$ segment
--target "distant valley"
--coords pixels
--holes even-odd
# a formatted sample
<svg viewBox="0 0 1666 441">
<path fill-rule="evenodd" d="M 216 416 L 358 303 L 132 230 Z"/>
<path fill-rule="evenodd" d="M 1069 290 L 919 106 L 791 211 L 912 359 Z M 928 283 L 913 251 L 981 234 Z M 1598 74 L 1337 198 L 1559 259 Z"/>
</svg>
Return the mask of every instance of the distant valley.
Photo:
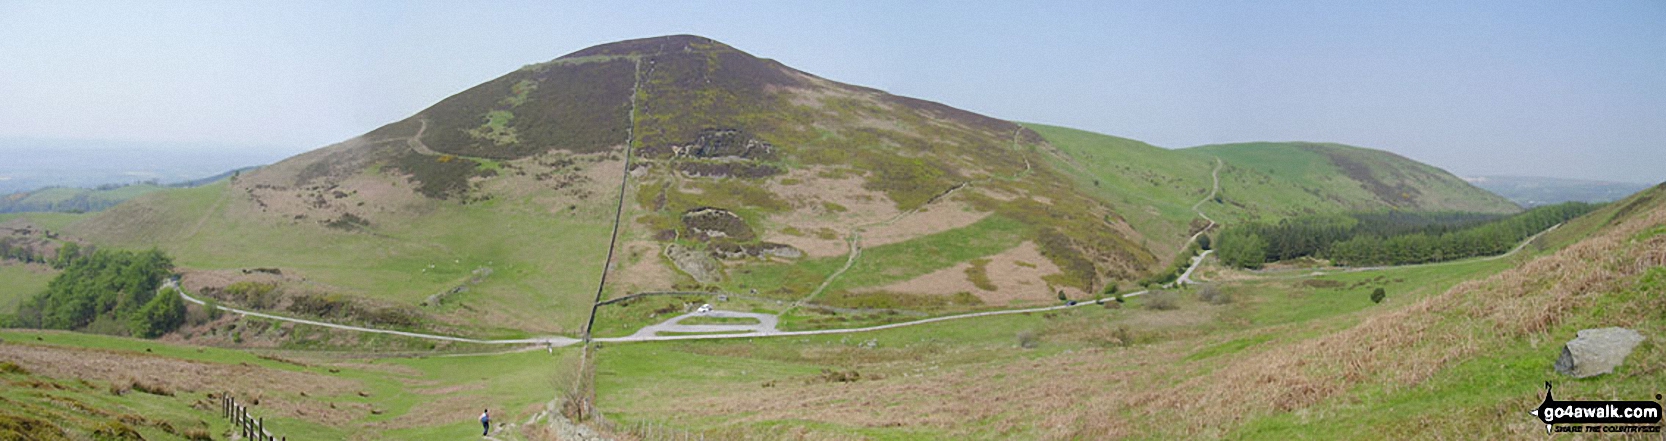
<svg viewBox="0 0 1666 441">
<path fill-rule="evenodd" d="M 1620 199 L 1649 187 L 1654 184 L 1542 177 L 1508 176 L 1477 176 L 1464 179 L 1476 186 L 1505 197 L 1518 204 L 1528 207 L 1574 201 L 1581 202 L 1607 202 Z"/>
</svg>

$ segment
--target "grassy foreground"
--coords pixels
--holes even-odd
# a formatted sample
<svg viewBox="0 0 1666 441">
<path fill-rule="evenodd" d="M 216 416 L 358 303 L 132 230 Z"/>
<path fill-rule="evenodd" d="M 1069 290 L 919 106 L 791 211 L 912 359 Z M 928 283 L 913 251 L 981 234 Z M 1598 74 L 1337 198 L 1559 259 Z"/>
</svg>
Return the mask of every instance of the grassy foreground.
<svg viewBox="0 0 1666 441">
<path fill-rule="evenodd" d="M 109 426 L 127 425 L 149 439 L 184 439 L 163 429 L 163 423 L 179 432 L 196 427 L 222 440 L 231 426 L 219 417 L 218 401 L 208 396 L 226 390 L 250 406 L 251 414 L 265 418 L 268 430 L 293 439 L 456 439 L 477 434 L 480 409 L 491 408 L 499 423 L 523 424 L 539 415 L 558 390 L 569 385 L 576 349 L 483 355 L 363 359 L 353 355 L 312 352 L 253 352 L 63 332 L 0 330 L 0 359 L 18 366 L 22 370 L 0 373 L 0 397 L 11 405 L 0 407 L 0 418 L 41 417 L 61 426 L 68 439 L 80 439 Z M 142 392 L 137 385 L 166 393 Z M 117 396 L 111 391 L 123 388 L 129 390 Z M 123 420 L 122 415 L 143 416 Z"/>
</svg>

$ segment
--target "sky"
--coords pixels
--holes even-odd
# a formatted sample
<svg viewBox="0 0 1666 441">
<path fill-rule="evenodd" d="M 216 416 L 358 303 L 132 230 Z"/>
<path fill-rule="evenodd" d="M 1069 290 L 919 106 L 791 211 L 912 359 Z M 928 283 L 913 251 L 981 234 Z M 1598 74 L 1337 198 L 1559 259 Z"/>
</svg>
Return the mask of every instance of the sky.
<svg viewBox="0 0 1666 441">
<path fill-rule="evenodd" d="M 419 111 L 445 97 L 527 65 L 610 41 L 673 34 L 698 34 L 823 77 L 944 103 L 1003 119 L 1061 125 L 1145 141 L 1168 148 L 1250 141 L 1323 141 L 1389 150 L 1464 175 L 1524 175 L 1644 182 L 1666 181 L 1666 2 L 1658 0 L 1578 2 L 1556 1 L 1211 1 L 965 2 L 961 1 L 555 2 L 100 2 L 0 0 L 0 139 L 128 141 L 244 151 L 255 157 L 279 157 L 339 142 Z"/>
</svg>

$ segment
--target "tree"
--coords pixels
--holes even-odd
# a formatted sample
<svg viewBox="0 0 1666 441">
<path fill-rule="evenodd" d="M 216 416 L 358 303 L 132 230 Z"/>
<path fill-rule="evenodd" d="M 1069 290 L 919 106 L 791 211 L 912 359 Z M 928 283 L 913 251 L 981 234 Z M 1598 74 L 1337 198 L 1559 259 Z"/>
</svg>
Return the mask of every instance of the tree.
<svg viewBox="0 0 1666 441">
<path fill-rule="evenodd" d="M 1209 235 L 1199 235 L 1197 241 L 1201 250 L 1211 250 L 1211 240 Z"/>
<path fill-rule="evenodd" d="M 90 254 L 77 252 L 81 257 L 72 260 L 58 276 L 48 283 L 47 289 L 19 305 L 18 314 L 20 323 L 51 329 L 82 329 L 100 317 L 114 318 L 117 323 L 128 323 L 134 313 L 154 301 L 162 280 L 170 274 L 172 266 L 171 260 L 159 251 L 135 252 L 98 250 Z"/>
<path fill-rule="evenodd" d="M 53 268 L 58 269 L 63 269 L 67 267 L 80 257 L 80 246 L 75 242 L 66 242 L 58 251 L 52 263 Z"/>
<path fill-rule="evenodd" d="M 156 338 L 174 330 L 184 323 L 186 314 L 186 307 L 184 303 L 176 289 L 169 289 L 154 296 L 129 319 L 129 327 L 133 335 L 145 338 Z"/>
<path fill-rule="evenodd" d="M 1068 299 L 1067 295 L 1066 294 L 1063 290 L 1058 290 L 1057 292 L 1057 296 L 1060 301 L 1067 301 Z"/>
<path fill-rule="evenodd" d="M 1265 262 L 1268 246 L 1268 242 L 1259 235 L 1248 230 L 1233 229 L 1222 233 L 1216 245 L 1216 251 L 1222 262 L 1232 266 L 1247 268 L 1259 268 Z"/>
<path fill-rule="evenodd" d="M 1377 287 L 1370 295 L 1370 299 L 1375 303 L 1381 303 L 1386 297 L 1386 293 L 1385 289 L 1381 287 Z"/>
</svg>

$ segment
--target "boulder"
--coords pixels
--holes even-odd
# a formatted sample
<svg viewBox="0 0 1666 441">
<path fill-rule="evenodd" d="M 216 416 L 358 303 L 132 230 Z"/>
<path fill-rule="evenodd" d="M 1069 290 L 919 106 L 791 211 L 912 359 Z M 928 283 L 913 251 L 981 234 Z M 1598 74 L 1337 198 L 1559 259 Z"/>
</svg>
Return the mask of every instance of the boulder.
<svg viewBox="0 0 1666 441">
<path fill-rule="evenodd" d="M 1566 344 L 1561 355 L 1553 367 L 1560 373 L 1577 378 L 1584 378 L 1612 372 L 1645 337 L 1633 330 L 1616 327 L 1580 330 L 1576 338 Z"/>
<path fill-rule="evenodd" d="M 665 254 L 678 269 L 688 274 L 698 282 L 702 284 L 711 284 L 720 281 L 722 277 L 721 265 L 707 253 L 673 243 L 667 246 Z"/>
</svg>

